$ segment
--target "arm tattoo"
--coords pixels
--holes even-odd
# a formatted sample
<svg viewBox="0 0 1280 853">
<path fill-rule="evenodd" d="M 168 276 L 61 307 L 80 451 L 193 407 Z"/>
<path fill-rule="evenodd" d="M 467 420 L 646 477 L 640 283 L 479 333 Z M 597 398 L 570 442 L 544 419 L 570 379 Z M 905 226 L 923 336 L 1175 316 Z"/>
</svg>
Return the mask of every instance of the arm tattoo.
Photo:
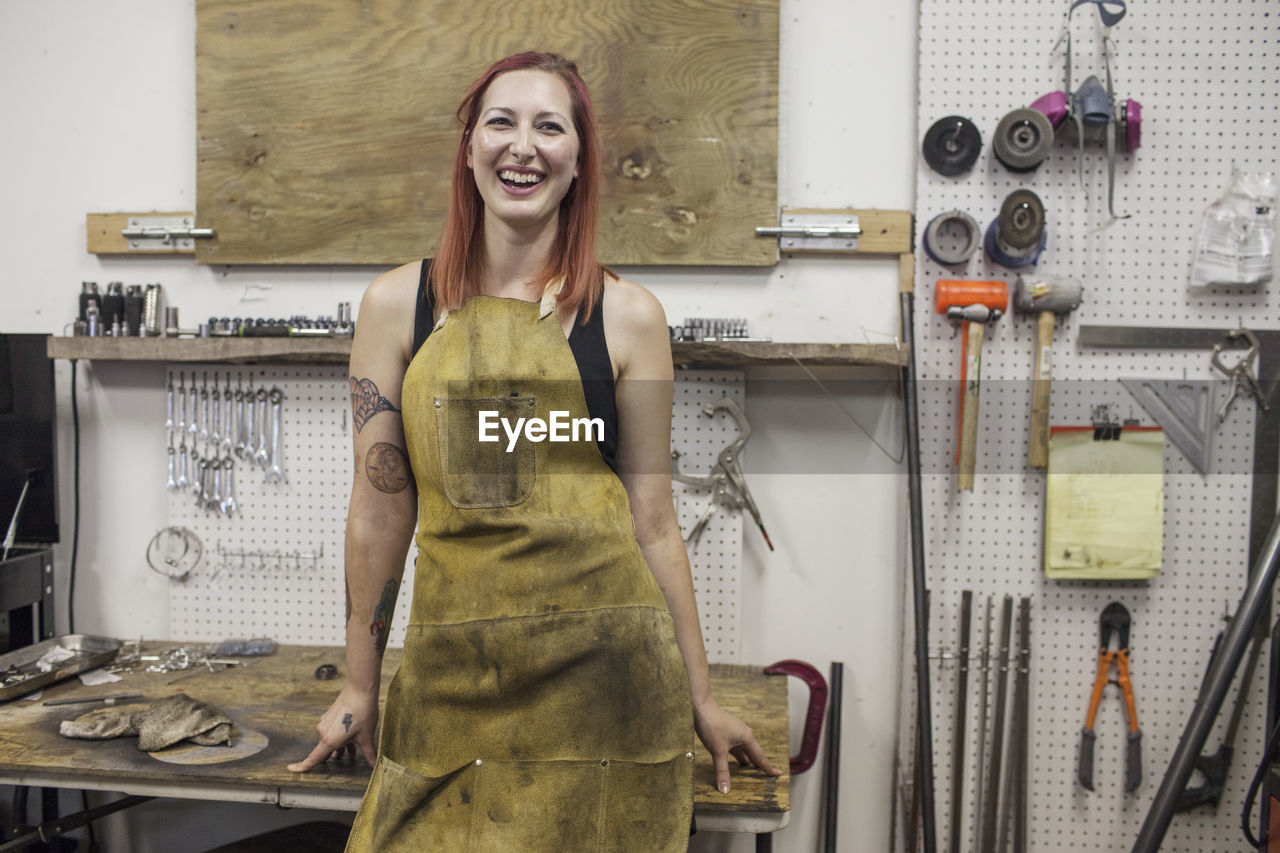
<svg viewBox="0 0 1280 853">
<path fill-rule="evenodd" d="M 345 616 L 344 625 L 350 622 L 352 611 L 352 601 L 349 587 L 349 583 L 344 577 L 345 607 Z"/>
<path fill-rule="evenodd" d="M 348 378 L 353 411 L 353 420 L 357 434 L 364 426 L 375 414 L 384 411 L 400 412 L 386 397 L 381 395 L 375 383 L 369 378 L 358 379 L 353 376 Z"/>
<path fill-rule="evenodd" d="M 353 721 L 353 715 L 349 713 L 345 713 L 342 719 L 342 723 L 345 731 L 349 732 L 351 725 Z"/>
<path fill-rule="evenodd" d="M 366 472 L 370 482 L 378 490 L 388 493 L 397 493 L 402 491 L 410 484 L 410 465 L 408 457 L 402 449 L 393 444 L 380 441 L 372 446 L 366 455 Z"/>
<path fill-rule="evenodd" d="M 384 587 L 381 598 L 374 612 L 374 620 L 370 626 L 370 633 L 375 639 L 377 654 L 383 656 L 389 637 L 390 625 L 394 609 L 399 583 L 393 579 L 387 581 Z"/>
</svg>

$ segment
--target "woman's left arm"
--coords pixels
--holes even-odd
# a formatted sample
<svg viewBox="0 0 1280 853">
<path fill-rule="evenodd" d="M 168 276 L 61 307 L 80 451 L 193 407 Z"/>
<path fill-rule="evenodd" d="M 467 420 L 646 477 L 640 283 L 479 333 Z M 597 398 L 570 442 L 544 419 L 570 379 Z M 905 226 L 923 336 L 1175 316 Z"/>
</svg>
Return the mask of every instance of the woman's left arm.
<svg viewBox="0 0 1280 853">
<path fill-rule="evenodd" d="M 687 552 L 675 514 L 670 477 L 670 435 L 673 398 L 673 367 L 665 315 L 659 301 L 645 289 L 625 281 L 608 284 L 609 302 L 605 317 L 610 353 L 618 372 L 615 394 L 618 412 L 618 474 L 628 494 L 640 547 L 672 614 L 676 639 L 688 671 L 697 733 L 713 757 L 719 791 L 726 794 L 730 788 L 729 755 L 745 766 L 752 765 L 771 775 L 780 774 L 767 759 L 750 728 L 718 705 L 711 693 L 707 662 Z"/>
</svg>

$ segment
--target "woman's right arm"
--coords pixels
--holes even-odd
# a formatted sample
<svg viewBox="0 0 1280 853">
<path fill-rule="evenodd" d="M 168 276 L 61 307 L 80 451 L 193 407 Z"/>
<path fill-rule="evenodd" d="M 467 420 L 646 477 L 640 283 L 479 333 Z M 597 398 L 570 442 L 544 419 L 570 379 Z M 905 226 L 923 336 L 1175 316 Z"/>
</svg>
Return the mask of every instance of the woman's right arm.
<svg viewBox="0 0 1280 853">
<path fill-rule="evenodd" d="M 320 742 L 304 760 L 288 766 L 300 773 L 329 758 L 358 748 L 370 764 L 374 763 L 381 667 L 409 545 L 416 524 L 417 496 L 406 450 L 400 406 L 401 387 L 412 345 L 412 316 L 417 287 L 418 264 L 410 264 L 379 276 L 368 288 L 362 301 L 350 359 L 349 380 L 351 394 L 355 468 L 345 535 L 346 635 L 346 685 L 317 726 Z"/>
</svg>

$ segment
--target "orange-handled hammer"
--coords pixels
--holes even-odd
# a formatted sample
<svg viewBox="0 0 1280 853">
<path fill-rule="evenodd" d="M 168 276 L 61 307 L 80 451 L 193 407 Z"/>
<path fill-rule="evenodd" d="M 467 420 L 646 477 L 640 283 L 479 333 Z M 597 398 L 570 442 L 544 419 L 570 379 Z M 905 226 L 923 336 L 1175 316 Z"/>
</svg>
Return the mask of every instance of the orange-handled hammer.
<svg viewBox="0 0 1280 853">
<path fill-rule="evenodd" d="M 962 387 L 957 489 L 964 491 L 973 490 L 974 484 L 981 357 L 985 324 L 996 320 L 1006 312 L 1008 307 L 1008 285 L 1002 281 L 970 280 L 939 280 L 935 287 L 935 310 L 952 320 L 961 322 L 962 351 L 961 382 Z"/>
</svg>

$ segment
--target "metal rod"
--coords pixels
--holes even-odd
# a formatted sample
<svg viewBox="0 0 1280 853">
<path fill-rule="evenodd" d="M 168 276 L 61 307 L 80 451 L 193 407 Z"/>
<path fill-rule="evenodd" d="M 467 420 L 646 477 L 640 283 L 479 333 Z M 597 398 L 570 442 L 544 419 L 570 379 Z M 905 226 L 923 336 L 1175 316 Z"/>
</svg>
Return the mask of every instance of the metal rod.
<svg viewBox="0 0 1280 853">
<path fill-rule="evenodd" d="M 908 358 L 905 369 L 904 406 L 907 435 L 908 487 L 909 494 L 916 652 L 917 700 L 917 751 L 922 769 L 922 804 L 925 853 L 937 853 L 933 787 L 934 782 L 929 670 L 927 608 L 925 600 L 926 576 L 918 410 L 916 361 L 913 330 L 914 298 L 910 290 L 900 294 L 902 335 Z"/>
<path fill-rule="evenodd" d="M 1020 600 L 1018 669 L 1015 690 L 1015 716 L 1018 735 L 1015 745 L 1017 753 L 1014 765 L 1017 782 L 1012 786 L 1013 796 L 1013 853 L 1025 853 L 1027 846 L 1029 779 L 1028 765 L 1030 689 L 1029 680 L 1030 658 L 1030 599 L 1025 597 Z"/>
<path fill-rule="evenodd" d="M 974 851 L 982 851 L 982 817 L 985 806 L 985 757 L 988 745 L 987 734 L 987 723 L 990 686 L 990 651 L 993 610 L 992 596 L 986 598 L 985 621 L 983 632 L 983 648 L 981 654 L 981 696 L 979 708 L 979 721 L 977 735 L 977 777 L 975 789 Z"/>
<path fill-rule="evenodd" d="M 127 796 L 107 804 L 43 823 L 31 832 L 0 844 L 0 853 L 20 850 L 40 842 L 47 842 L 56 837 L 79 828 L 103 816 L 147 802 L 154 798 L 149 796 Z"/>
<path fill-rule="evenodd" d="M 832 662 L 829 684 L 829 707 L 827 743 L 825 760 L 824 797 L 824 853 L 832 853 L 836 852 L 840 753 L 843 667 L 842 662 Z"/>
<path fill-rule="evenodd" d="M 1176 808 L 1178 796 L 1183 790 L 1210 732 L 1251 635 L 1266 607 L 1280 564 L 1280 516 L 1273 522 L 1265 544 L 1256 562 L 1248 584 L 1229 627 L 1220 652 L 1212 664 L 1174 754 L 1166 771 L 1132 849 L 1132 853 L 1155 853 L 1159 848 Z"/>
<path fill-rule="evenodd" d="M 971 632 L 972 590 L 963 590 L 960 619 L 959 658 L 959 668 L 956 692 L 953 738 L 951 800 L 950 853 L 960 853 L 960 833 L 963 809 L 963 782 L 965 758 L 965 737 L 969 658 L 969 640 Z"/>
<path fill-rule="evenodd" d="M 1004 729 L 1008 683 L 1008 654 L 1012 624 L 1012 596 L 1006 595 L 1003 600 L 1000 626 L 1001 638 L 998 654 L 998 673 L 993 727 L 992 731 L 990 768 L 982 818 L 984 850 L 996 850 L 998 842 L 997 835 L 1003 753 Z"/>
</svg>

